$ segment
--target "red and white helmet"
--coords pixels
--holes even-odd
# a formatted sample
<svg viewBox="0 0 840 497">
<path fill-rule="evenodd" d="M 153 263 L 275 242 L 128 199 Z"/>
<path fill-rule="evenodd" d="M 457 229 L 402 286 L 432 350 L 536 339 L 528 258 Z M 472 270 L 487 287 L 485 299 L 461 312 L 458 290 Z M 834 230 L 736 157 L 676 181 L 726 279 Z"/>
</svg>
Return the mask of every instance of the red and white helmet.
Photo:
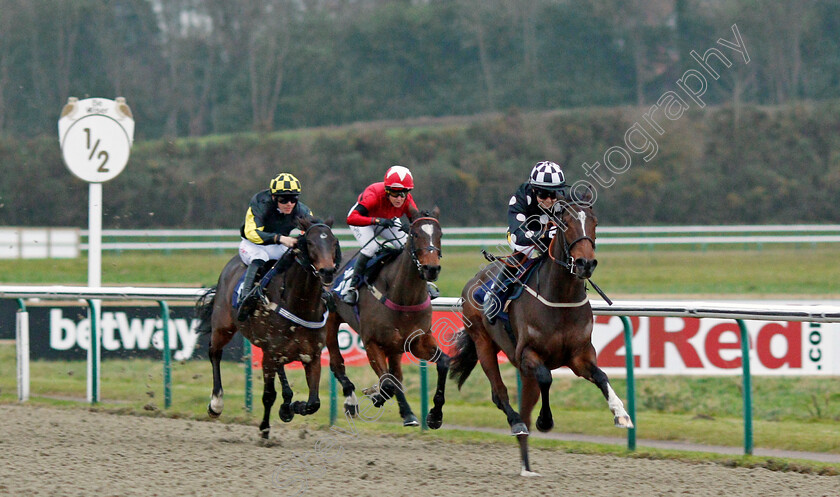
<svg viewBox="0 0 840 497">
<path fill-rule="evenodd" d="M 387 170 L 384 179 L 384 184 L 387 189 L 406 190 L 410 190 L 414 188 L 414 184 L 412 175 L 408 168 L 398 165 L 394 165 Z"/>
</svg>

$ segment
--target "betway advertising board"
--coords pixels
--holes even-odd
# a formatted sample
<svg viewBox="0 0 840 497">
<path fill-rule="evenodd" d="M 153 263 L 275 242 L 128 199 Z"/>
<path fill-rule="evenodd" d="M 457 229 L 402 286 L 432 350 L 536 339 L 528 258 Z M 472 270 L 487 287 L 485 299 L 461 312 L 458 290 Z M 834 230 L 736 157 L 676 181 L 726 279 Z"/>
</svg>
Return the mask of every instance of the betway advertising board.
<svg viewBox="0 0 840 497">
<path fill-rule="evenodd" d="M 635 373 L 641 375 L 676 374 L 709 375 L 740 375 L 742 369 L 740 331 L 734 320 L 657 317 L 630 317 L 634 329 L 633 346 Z M 762 321 L 746 321 L 749 340 L 751 374 L 756 375 L 840 375 L 840 324 Z M 30 313 L 30 339 L 33 359 L 84 359 L 90 338 L 90 324 L 85 306 L 43 306 L 27 306 Z M 137 357 L 161 358 L 163 325 L 158 306 L 106 306 L 102 313 L 102 358 Z M 625 351 L 622 321 L 616 316 L 596 316 L 592 337 L 593 344 L 598 352 L 598 364 L 610 375 L 619 376 L 625 373 Z M 206 358 L 208 336 L 199 337 L 195 332 L 198 322 L 193 316 L 193 306 L 172 306 L 170 310 L 170 346 L 175 360 Z M 451 355 L 455 334 L 462 326 L 460 313 L 449 311 L 435 311 L 432 330 L 442 348 Z M 367 357 L 360 339 L 350 328 L 341 327 L 339 342 L 346 365 L 367 364 Z M 0 338 L 14 338 L 14 301 L 4 300 L 0 308 Z M 240 339 L 234 339 L 225 349 L 225 359 L 238 360 L 241 356 Z M 259 367 L 261 360 L 261 350 L 254 347 L 254 363 Z M 403 362 L 419 362 L 417 358 L 406 353 Z M 328 353 L 324 350 L 321 363 L 328 365 Z"/>
<path fill-rule="evenodd" d="M 67 360 L 85 360 L 90 341 L 91 327 L 87 307 L 82 305 L 62 304 L 51 305 L 47 304 L 27 305 L 30 325 L 30 354 L 32 359 Z M 127 358 L 135 357 L 161 359 L 163 347 L 163 321 L 160 308 L 156 305 L 110 305 L 106 303 L 102 305 L 101 326 L 102 359 Z M 199 321 L 193 317 L 194 309 L 191 305 L 181 306 L 171 305 L 170 309 L 169 332 L 169 345 L 174 360 L 207 359 L 208 336 L 200 336 L 195 332 Z M 17 308 L 13 300 L 2 299 L 0 303 L 0 338 L 15 339 L 15 312 Z M 228 360 L 240 360 L 242 352 L 241 340 L 234 339 L 225 349 L 224 358 Z"/>
</svg>

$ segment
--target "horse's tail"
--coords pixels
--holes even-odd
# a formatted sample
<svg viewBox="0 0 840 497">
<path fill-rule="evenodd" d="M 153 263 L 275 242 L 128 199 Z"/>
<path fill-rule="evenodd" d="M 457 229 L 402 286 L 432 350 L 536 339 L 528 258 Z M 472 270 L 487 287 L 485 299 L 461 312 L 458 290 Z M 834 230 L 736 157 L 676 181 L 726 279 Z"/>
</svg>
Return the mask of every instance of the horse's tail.
<svg viewBox="0 0 840 497">
<path fill-rule="evenodd" d="M 460 389 L 478 362 L 478 358 L 475 343 L 471 337 L 462 329 L 458 334 L 456 338 L 455 353 L 451 358 L 450 367 L 450 378 L 457 379 L 458 388 Z"/>
<path fill-rule="evenodd" d="M 211 332 L 211 317 L 215 300 L 217 287 L 211 287 L 202 295 L 198 298 L 195 308 L 195 317 L 200 320 L 195 332 L 199 334 L 207 334 Z"/>
</svg>

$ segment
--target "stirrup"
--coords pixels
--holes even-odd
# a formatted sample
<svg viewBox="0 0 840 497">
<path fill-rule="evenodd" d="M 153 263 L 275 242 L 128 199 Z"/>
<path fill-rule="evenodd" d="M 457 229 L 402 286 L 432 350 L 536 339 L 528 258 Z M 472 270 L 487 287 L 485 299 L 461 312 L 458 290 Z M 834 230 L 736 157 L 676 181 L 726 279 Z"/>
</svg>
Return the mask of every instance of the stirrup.
<svg viewBox="0 0 840 497">
<path fill-rule="evenodd" d="M 343 302 L 344 302 L 350 305 L 354 305 L 357 304 L 359 296 L 358 289 L 356 288 L 348 288 L 342 298 Z"/>
<path fill-rule="evenodd" d="M 237 314 L 237 320 L 241 322 L 246 320 L 253 312 L 256 308 L 258 302 L 267 300 L 260 285 L 255 285 L 242 300 L 239 306 Z"/>
<path fill-rule="evenodd" d="M 431 299 L 435 299 L 439 297 L 440 296 L 440 292 L 437 286 L 432 282 L 427 282 L 427 288 L 430 298 Z"/>
</svg>

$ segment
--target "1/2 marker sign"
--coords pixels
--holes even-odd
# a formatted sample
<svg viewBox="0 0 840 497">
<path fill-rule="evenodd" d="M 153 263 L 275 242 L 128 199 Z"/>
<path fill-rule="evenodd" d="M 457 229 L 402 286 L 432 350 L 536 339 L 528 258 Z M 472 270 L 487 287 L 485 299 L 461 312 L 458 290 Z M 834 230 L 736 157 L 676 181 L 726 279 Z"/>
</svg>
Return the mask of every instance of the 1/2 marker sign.
<svg viewBox="0 0 840 497">
<path fill-rule="evenodd" d="M 58 123 L 63 160 L 72 174 L 89 183 L 101 183 L 113 179 L 122 172 L 128 161 L 131 145 L 133 141 L 134 122 L 131 113 L 123 98 L 119 98 L 115 101 L 97 98 L 78 101 L 71 98 L 63 110 Z"/>
</svg>

